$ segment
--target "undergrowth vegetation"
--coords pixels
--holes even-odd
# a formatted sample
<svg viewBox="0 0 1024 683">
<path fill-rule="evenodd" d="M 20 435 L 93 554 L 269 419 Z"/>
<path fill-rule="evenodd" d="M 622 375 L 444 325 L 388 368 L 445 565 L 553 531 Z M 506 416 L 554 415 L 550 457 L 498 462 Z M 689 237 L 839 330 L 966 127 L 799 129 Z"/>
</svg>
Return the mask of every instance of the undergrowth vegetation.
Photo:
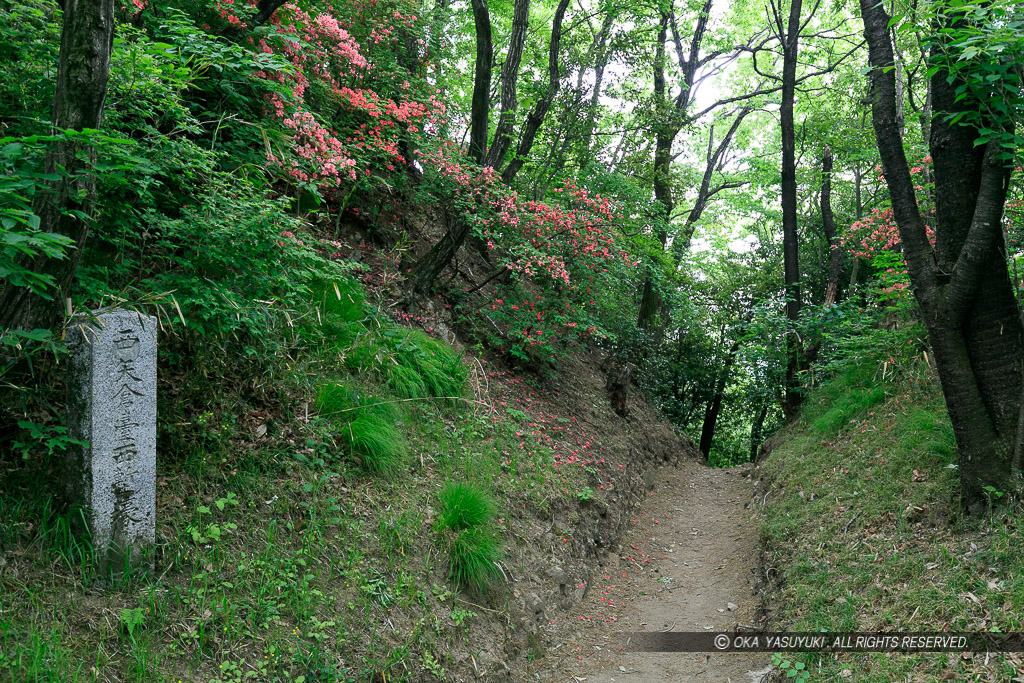
<svg viewBox="0 0 1024 683">
<path fill-rule="evenodd" d="M 27 442 L 24 458 L 4 462 L 0 508 L 0 681 L 87 681 L 97 677 L 153 681 L 345 681 L 438 679 L 465 657 L 470 602 L 506 609 L 507 543 L 523 542 L 508 523 L 561 500 L 576 503 L 572 472 L 558 472 L 559 457 L 531 405 L 504 394 L 523 410 L 498 410 L 480 386 L 505 380 L 472 374 L 462 353 L 420 331 L 397 325 L 370 302 L 358 281 L 344 274 L 332 280 L 311 278 L 306 296 L 289 309 L 287 322 L 264 329 L 263 343 L 281 353 L 254 383 L 245 353 L 225 357 L 217 346 L 190 346 L 188 328 L 178 328 L 183 338 L 161 347 L 161 362 L 170 367 L 161 386 L 173 399 L 160 403 L 157 547 L 141 566 L 118 577 L 102 575 L 76 513 L 54 505 L 52 486 L 61 457 L 41 441 Z M 599 468 L 592 456 L 578 462 Z"/>
<path fill-rule="evenodd" d="M 1024 603 L 1024 575 L 1019 562 L 1024 546 L 1019 506 L 995 505 L 1005 492 L 991 490 L 991 512 L 981 518 L 963 516 L 959 509 L 955 442 L 934 371 L 921 356 L 893 370 L 888 354 L 860 360 L 811 393 L 803 418 L 776 437 L 777 446 L 763 465 L 771 489 L 761 524 L 768 597 L 776 611 L 771 616 L 774 630 L 848 632 L 1019 631 L 1024 625 L 1019 607 Z M 1023 665 L 1019 654 L 919 653 L 894 656 L 890 653 L 846 653 L 841 655 L 799 654 L 814 680 L 1010 680 Z"/>
</svg>

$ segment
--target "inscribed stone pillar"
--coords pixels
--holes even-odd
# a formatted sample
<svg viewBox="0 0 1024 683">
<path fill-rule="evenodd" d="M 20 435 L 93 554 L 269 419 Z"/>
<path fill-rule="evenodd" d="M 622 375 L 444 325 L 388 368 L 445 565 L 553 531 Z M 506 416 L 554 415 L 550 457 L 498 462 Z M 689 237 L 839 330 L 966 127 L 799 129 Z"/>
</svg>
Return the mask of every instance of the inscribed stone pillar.
<svg viewBox="0 0 1024 683">
<path fill-rule="evenodd" d="M 156 365 L 156 318 L 130 311 L 110 310 L 74 316 L 68 330 L 67 341 L 71 353 L 68 380 L 68 424 L 72 437 L 87 442 L 87 446 L 69 450 L 65 488 L 70 502 L 84 506 L 93 546 L 97 553 L 101 571 L 121 572 L 130 556 L 134 564 L 155 539 Z"/>
</svg>

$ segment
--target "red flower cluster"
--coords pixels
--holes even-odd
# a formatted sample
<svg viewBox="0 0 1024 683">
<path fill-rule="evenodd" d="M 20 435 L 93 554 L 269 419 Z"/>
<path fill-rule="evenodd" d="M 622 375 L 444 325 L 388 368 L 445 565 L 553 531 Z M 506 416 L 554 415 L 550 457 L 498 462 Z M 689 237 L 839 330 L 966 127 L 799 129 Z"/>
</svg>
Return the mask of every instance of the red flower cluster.
<svg viewBox="0 0 1024 683">
<path fill-rule="evenodd" d="M 324 6 L 326 11 L 309 11 L 292 2 L 283 6 L 270 18 L 271 34 L 251 44 L 258 53 L 282 57 L 291 66 L 287 71 L 267 69 L 257 72 L 257 76 L 279 83 L 285 89 L 268 95 L 266 104 L 292 137 L 287 151 L 277 151 L 267 144 L 267 160 L 296 181 L 307 183 L 323 191 L 349 186 L 374 173 L 389 174 L 407 163 L 400 149 L 400 142 L 436 128 L 444 122 L 448 109 L 430 86 L 410 84 L 408 75 L 399 70 L 386 71 L 377 65 L 388 61 L 384 54 L 397 48 L 398 30 L 414 30 L 418 19 L 414 14 L 387 7 L 376 0 L 343 7 Z M 233 14 L 227 13 L 224 18 L 231 24 Z M 229 5 L 236 0 L 215 0 Z M 357 34 L 363 34 L 363 45 L 357 39 Z"/>
<path fill-rule="evenodd" d="M 555 191 L 562 199 L 557 203 L 524 200 L 504 186 L 492 167 L 480 168 L 459 158 L 459 149 L 452 143 L 445 143 L 423 156 L 424 166 L 436 176 L 440 194 L 453 205 L 463 210 L 474 223 L 482 240 L 503 259 L 502 265 L 514 274 L 512 284 L 527 278 L 543 285 L 541 292 L 524 298 L 520 294 L 492 292 L 491 314 L 510 324 L 514 350 L 524 351 L 532 346 L 546 352 L 554 352 L 554 345 L 561 340 L 593 333 L 596 329 L 587 311 L 593 305 L 589 282 L 614 277 L 614 271 L 633 267 L 638 263 L 619 246 L 612 226 L 617 217 L 615 203 L 600 195 L 594 195 L 571 180 Z"/>
</svg>

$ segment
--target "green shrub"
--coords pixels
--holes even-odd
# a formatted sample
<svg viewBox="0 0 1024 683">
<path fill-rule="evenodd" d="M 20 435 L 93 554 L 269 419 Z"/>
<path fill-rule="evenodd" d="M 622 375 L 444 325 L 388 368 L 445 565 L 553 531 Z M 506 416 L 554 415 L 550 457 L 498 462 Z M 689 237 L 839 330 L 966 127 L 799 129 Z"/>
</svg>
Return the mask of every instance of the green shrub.
<svg viewBox="0 0 1024 683">
<path fill-rule="evenodd" d="M 457 531 L 451 539 L 449 550 L 449 567 L 451 579 L 460 587 L 479 591 L 502 575 L 496 563 L 501 556 L 501 542 L 491 529 L 480 527 L 474 527 Z"/>
<path fill-rule="evenodd" d="M 461 530 L 475 527 L 488 523 L 494 515 L 494 506 L 486 492 L 477 486 L 466 482 L 448 482 L 439 494 L 440 510 L 438 521 L 442 528 L 454 530 Z"/>
</svg>

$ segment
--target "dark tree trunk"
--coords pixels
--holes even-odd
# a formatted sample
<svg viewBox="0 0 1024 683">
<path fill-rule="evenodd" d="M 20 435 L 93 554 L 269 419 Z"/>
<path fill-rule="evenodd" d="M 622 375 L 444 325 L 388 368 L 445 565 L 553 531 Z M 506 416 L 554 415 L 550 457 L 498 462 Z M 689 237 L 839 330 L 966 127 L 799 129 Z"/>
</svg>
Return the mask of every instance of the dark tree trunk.
<svg viewBox="0 0 1024 683">
<path fill-rule="evenodd" d="M 665 72 L 666 61 L 665 44 L 668 33 L 669 15 L 662 11 L 657 38 L 653 76 L 655 103 L 659 123 L 655 133 L 655 147 L 652 171 L 654 195 L 658 203 L 655 217 L 657 237 L 663 249 L 667 241 L 667 229 L 673 206 L 670 173 L 672 145 L 679 128 L 670 115 L 666 95 Z M 653 274 L 649 273 L 643 283 L 637 323 L 640 328 L 649 332 L 661 307 L 661 295 L 655 283 Z"/>
<path fill-rule="evenodd" d="M 560 79 L 558 57 L 562 28 L 562 22 L 570 0 L 560 0 L 553 19 L 551 36 L 549 44 L 549 61 L 548 65 L 549 81 L 546 93 L 536 104 L 533 110 L 527 117 L 521 138 L 516 150 L 515 155 L 501 175 L 504 184 L 510 185 L 528 158 L 538 132 L 560 86 Z"/>
<path fill-rule="evenodd" d="M 717 380 L 714 396 L 707 404 L 701 434 L 700 449 L 706 460 L 710 452 L 724 395 L 724 391 L 728 381 L 731 368 L 735 361 L 741 342 L 737 339 L 730 348 L 721 372 Z"/>
<path fill-rule="evenodd" d="M 822 159 L 822 182 L 820 194 L 820 206 L 822 215 L 823 231 L 827 240 L 829 268 L 823 296 L 823 306 L 827 307 L 833 305 L 837 301 L 839 290 L 839 283 L 843 266 L 843 258 L 835 228 L 833 213 L 831 207 L 831 179 L 833 164 L 831 151 L 827 143 L 824 148 Z M 817 358 L 823 339 L 820 334 L 806 349 L 802 361 L 806 367 L 814 362 Z"/>
<path fill-rule="evenodd" d="M 476 39 L 476 51 L 474 73 L 474 84 L 471 108 L 471 123 L 469 147 L 469 155 L 478 163 L 482 163 L 485 158 L 488 134 L 491 78 L 493 55 L 491 25 L 486 0 L 471 0 Z"/>
<path fill-rule="evenodd" d="M 843 256 L 836 232 L 833 213 L 831 206 L 831 181 L 833 166 L 833 158 L 829 146 L 825 144 L 822 160 L 822 183 L 820 197 L 820 203 L 824 233 L 828 241 L 829 251 L 829 272 L 824 295 L 824 305 L 829 306 L 835 303 L 839 297 L 839 283 L 843 267 Z"/>
<path fill-rule="evenodd" d="M 518 104 L 516 87 L 528 26 L 530 0 L 515 0 L 513 8 L 513 20 L 509 47 L 501 73 L 501 112 L 492 144 L 486 156 L 485 165 L 500 169 L 509 146 L 514 117 Z"/>
<path fill-rule="evenodd" d="M 862 185 L 864 176 L 858 163 L 854 168 L 855 209 L 855 220 L 859 223 L 863 217 Z M 853 288 L 857 281 L 860 262 L 859 257 L 854 256 L 854 259 L 849 284 L 849 288 Z"/>
<path fill-rule="evenodd" d="M 792 0 L 786 29 L 782 30 L 781 21 L 777 27 L 783 50 L 783 65 L 780 122 L 782 142 L 781 187 L 781 201 L 783 218 L 783 246 L 784 276 L 786 295 L 786 313 L 790 328 L 786 336 L 787 360 L 785 395 L 783 409 L 787 419 L 795 416 L 802 401 L 799 374 L 802 358 L 802 353 L 795 328 L 802 307 L 798 248 L 797 215 L 798 206 L 796 176 L 794 106 L 801 8 L 801 0 Z"/>
<path fill-rule="evenodd" d="M 452 260 L 469 235 L 471 226 L 470 222 L 460 215 L 453 216 L 446 210 L 443 215 L 446 226 L 446 232 L 438 242 L 412 268 L 410 292 L 414 297 L 428 294 L 440 274 Z"/>
<path fill-rule="evenodd" d="M 749 462 L 755 462 L 757 457 L 757 453 L 763 439 L 763 428 L 767 415 L 768 407 L 768 403 L 766 400 L 757 414 L 752 424 L 750 442 L 751 440 L 750 455 Z"/>
<path fill-rule="evenodd" d="M 956 102 L 957 79 L 948 84 L 945 73 L 936 73 L 931 83 L 935 113 L 930 142 L 936 184 L 935 251 L 930 246 L 917 202 L 899 131 L 893 52 L 887 29 L 890 18 L 883 7 L 872 0 L 860 0 L 872 70 L 874 128 L 911 281 L 929 336 L 950 419 L 956 436 L 962 500 L 969 511 L 981 508 L 986 503 L 986 485 L 1001 491 L 1016 491 L 1019 485 L 1014 467 L 1021 399 L 1024 337 L 1002 248 L 1002 215 L 1013 166 L 1001 158 L 998 140 L 975 147 L 979 132 L 976 128 L 952 123 L 943 115 L 972 107 L 969 99 Z M 983 126 L 998 128 L 1000 123 L 985 120 Z"/>
<path fill-rule="evenodd" d="M 58 320 L 75 275 L 89 231 L 88 222 L 81 217 L 91 212 L 95 191 L 94 176 L 95 150 L 79 142 L 64 140 L 53 144 L 46 157 L 45 173 L 61 176 L 36 202 L 34 210 L 40 219 L 40 230 L 70 237 L 74 246 L 63 261 L 39 256 L 23 264 L 31 270 L 53 276 L 57 286 L 56 301 L 49 301 L 24 288 L 17 288 L 5 283 L 0 286 L 0 330 L 49 328 Z M 63 4 L 63 27 L 51 122 L 55 130 L 97 129 L 101 127 L 110 69 L 110 61 L 115 21 L 113 0 L 66 0 Z"/>
</svg>

